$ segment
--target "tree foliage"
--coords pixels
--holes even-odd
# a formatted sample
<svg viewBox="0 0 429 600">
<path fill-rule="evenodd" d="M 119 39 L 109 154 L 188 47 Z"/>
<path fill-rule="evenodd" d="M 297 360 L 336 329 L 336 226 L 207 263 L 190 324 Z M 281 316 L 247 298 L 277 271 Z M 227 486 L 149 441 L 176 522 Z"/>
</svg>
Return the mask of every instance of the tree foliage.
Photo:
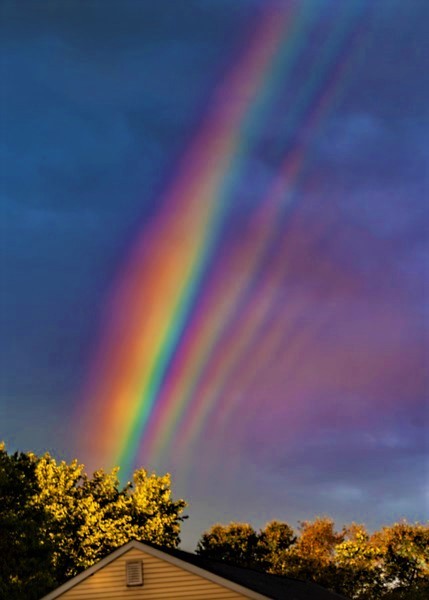
<svg viewBox="0 0 429 600">
<path fill-rule="evenodd" d="M 249 524 L 237 523 L 232 523 L 226 526 L 220 525 L 214 525 L 209 532 L 204 533 L 198 544 L 197 551 L 198 554 L 208 556 L 213 559 L 239 565 L 246 568 L 256 567 L 258 537 L 255 530 Z"/>
<path fill-rule="evenodd" d="M 50 589 L 93 564 L 114 549 L 133 539 L 143 540 L 170 547 L 178 546 L 183 511 L 186 504 L 183 500 L 172 500 L 170 475 L 159 476 L 147 473 L 143 468 L 134 472 L 133 481 L 121 489 L 116 468 L 110 473 L 98 469 L 90 478 L 77 461 L 57 463 L 48 453 L 40 457 L 30 453 L 8 454 L 2 444 L 0 450 L 0 568 L 0 597 L 13 599 L 38 598 Z"/>
<path fill-rule="evenodd" d="M 417 524 L 412 524 L 405 522 L 400 522 L 388 527 L 384 527 L 373 535 L 373 543 L 380 549 L 380 553 L 383 559 L 381 565 L 382 577 L 384 582 L 391 590 L 387 597 L 391 600 L 417 600 L 421 596 L 429 597 L 429 525 Z"/>
<path fill-rule="evenodd" d="M 324 517 L 309 521 L 300 522 L 297 534 L 289 524 L 276 521 L 267 524 L 265 528 L 257 533 L 250 525 L 232 523 L 226 526 L 217 524 L 203 535 L 197 547 L 197 554 L 243 567 L 249 566 L 249 548 L 251 548 L 251 565 L 255 568 L 271 573 L 315 582 L 354 600 L 423 600 L 429 597 L 429 525 L 403 522 L 384 527 L 379 531 L 369 534 L 364 525 L 354 524 L 346 526 L 340 531 L 336 531 L 334 520 Z"/>
<path fill-rule="evenodd" d="M 140 469 L 134 473 L 132 482 L 121 488 L 117 468 L 109 472 L 98 470 L 90 477 L 78 461 L 58 462 L 48 454 L 37 456 L 31 453 L 7 454 L 4 444 L 0 444 L 0 598 L 35 600 L 131 539 L 143 540 L 170 547 L 178 546 L 185 501 L 172 499 L 170 475 L 159 476 Z M 353 523 L 337 531 L 333 519 L 320 517 L 312 521 L 302 521 L 296 531 L 287 523 L 273 520 L 258 532 L 248 523 L 217 524 L 203 534 L 198 544 L 197 553 L 216 560 L 285 576 L 311 580 L 355 600 L 426 600 L 429 596 L 429 525 L 402 521 L 369 534 L 364 525 Z"/>
<path fill-rule="evenodd" d="M 33 460 L 26 454 L 16 453 L 9 456 L 5 450 L 4 444 L 0 444 L 0 598 L 7 598 L 11 600 L 21 600 L 26 597 L 31 598 L 31 591 L 27 597 L 27 592 L 30 588 L 43 591 L 54 585 L 55 579 L 50 572 L 50 560 L 52 549 L 49 539 L 39 534 L 47 519 L 43 509 L 33 505 L 32 499 L 38 490 L 38 485 L 35 473 Z"/>
<path fill-rule="evenodd" d="M 283 569 L 282 562 L 289 549 L 297 540 L 293 529 L 288 524 L 274 520 L 268 523 L 263 530 L 259 531 L 258 538 L 256 562 L 259 567 L 270 573 L 277 574 L 281 573 Z"/>
</svg>

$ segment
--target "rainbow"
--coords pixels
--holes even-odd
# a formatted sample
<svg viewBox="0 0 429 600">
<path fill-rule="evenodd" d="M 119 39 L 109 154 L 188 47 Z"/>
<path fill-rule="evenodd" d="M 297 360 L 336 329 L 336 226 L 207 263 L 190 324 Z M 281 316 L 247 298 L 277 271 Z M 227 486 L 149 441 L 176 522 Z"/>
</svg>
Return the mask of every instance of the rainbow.
<svg viewBox="0 0 429 600">
<path fill-rule="evenodd" d="M 208 422 L 217 422 L 219 427 L 234 410 L 234 404 L 225 407 L 221 397 L 233 379 L 245 388 L 253 382 L 243 368 L 250 363 L 256 340 L 260 340 L 254 375 L 284 341 L 272 319 L 276 302 L 266 291 L 282 282 L 288 270 L 282 259 L 289 254 L 289 243 L 283 232 L 291 218 L 310 155 L 310 141 L 338 97 L 360 40 L 365 4 L 357 0 L 344 4 L 334 31 L 321 50 L 316 64 L 286 115 L 283 158 L 275 177 L 244 225 L 249 233 L 242 244 L 236 244 L 232 236 L 226 237 L 237 179 L 280 90 L 290 82 L 310 34 L 318 27 L 318 13 L 303 6 L 294 10 L 271 4 L 240 59 L 214 94 L 207 116 L 180 164 L 169 188 L 160 200 L 159 208 L 134 244 L 109 299 L 106 322 L 102 332 L 84 396 L 87 450 L 95 464 L 120 465 L 128 475 L 140 456 L 150 463 L 154 457 L 167 456 L 175 443 L 185 454 L 193 451 Z M 274 253 L 280 258 L 271 264 Z"/>
</svg>

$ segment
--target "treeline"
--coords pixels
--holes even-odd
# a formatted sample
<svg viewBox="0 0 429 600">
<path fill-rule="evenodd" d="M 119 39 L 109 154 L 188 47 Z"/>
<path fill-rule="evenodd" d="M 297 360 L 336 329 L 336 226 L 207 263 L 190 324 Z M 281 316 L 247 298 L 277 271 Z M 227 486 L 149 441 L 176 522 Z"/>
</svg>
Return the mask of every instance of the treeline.
<svg viewBox="0 0 429 600">
<path fill-rule="evenodd" d="M 31 453 L 7 453 L 4 444 L 0 444 L 0 600 L 37 600 L 69 578 L 93 564 L 118 547 L 133 539 L 144 540 L 170 547 L 178 546 L 181 521 L 185 518 L 182 514 L 186 504 L 183 500 L 172 500 L 169 475 L 158 476 L 141 469 L 134 472 L 133 481 L 124 487 L 120 487 L 116 468 L 110 474 L 98 469 L 91 478 L 77 461 L 57 463 L 48 453 L 39 457 Z"/>
<path fill-rule="evenodd" d="M 0 600 L 36 600 L 68 579 L 96 562 L 118 547 L 133 539 L 175 548 L 178 544 L 186 501 L 173 499 L 170 478 L 147 473 L 143 468 L 135 471 L 132 482 L 121 488 L 116 469 L 109 473 L 99 469 L 90 478 L 78 462 L 58 462 L 48 454 L 40 456 L 30 453 L 7 454 L 4 444 L 0 444 Z M 312 522 L 302 522 L 296 532 L 288 523 L 273 521 L 258 533 L 248 524 L 215 525 L 201 536 L 196 552 L 212 559 L 274 574 L 313 581 L 355 600 L 427 600 L 429 596 L 429 526 L 419 524 L 397 523 L 370 534 L 363 525 L 352 524 L 337 532 L 333 521 L 328 518 L 319 518 Z"/>
<path fill-rule="evenodd" d="M 363 525 L 353 523 L 337 531 L 333 520 L 326 517 L 300 523 L 297 532 L 288 523 L 273 521 L 257 533 L 251 525 L 244 523 L 232 523 L 228 525 L 216 525 L 202 535 L 197 548 L 197 553 L 208 558 L 237 566 L 259 570 L 270 573 L 314 582 L 354 600 L 427 600 L 429 596 L 429 525 L 402 522 L 383 527 L 379 530 L 370 534 Z"/>
</svg>

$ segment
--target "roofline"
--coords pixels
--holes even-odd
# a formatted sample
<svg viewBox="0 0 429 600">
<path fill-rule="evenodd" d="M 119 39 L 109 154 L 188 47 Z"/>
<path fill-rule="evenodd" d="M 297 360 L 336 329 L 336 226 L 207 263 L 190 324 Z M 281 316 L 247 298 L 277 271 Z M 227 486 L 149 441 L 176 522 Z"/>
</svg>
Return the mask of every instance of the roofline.
<svg viewBox="0 0 429 600">
<path fill-rule="evenodd" d="M 255 600 L 273 600 L 268 596 L 263 595 L 223 577 L 217 575 L 207 570 L 192 564 L 153 547 L 137 541 L 132 540 L 119 548 L 101 560 L 40 599 L 41 600 L 54 600 L 118 558 L 127 552 L 132 549 L 137 549 L 185 570 L 238 593 L 245 595 L 250 599 Z"/>
</svg>

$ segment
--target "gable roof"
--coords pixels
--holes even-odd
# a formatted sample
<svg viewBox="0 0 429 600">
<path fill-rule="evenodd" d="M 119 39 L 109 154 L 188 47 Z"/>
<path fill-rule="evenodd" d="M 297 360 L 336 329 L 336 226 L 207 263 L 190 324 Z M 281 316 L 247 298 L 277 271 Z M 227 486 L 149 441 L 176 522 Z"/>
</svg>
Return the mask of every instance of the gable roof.
<svg viewBox="0 0 429 600">
<path fill-rule="evenodd" d="M 211 581 L 231 590 L 235 591 L 255 600 L 346 600 L 344 597 L 329 591 L 315 584 L 285 577 L 267 574 L 257 571 L 232 566 L 225 563 L 213 561 L 191 553 L 175 549 L 160 547 L 150 543 L 133 540 L 119 548 L 95 564 L 45 596 L 40 600 L 54 600 L 79 583 L 132 549 L 137 549 Z"/>
<path fill-rule="evenodd" d="M 250 569 L 237 567 L 221 562 L 214 561 L 198 555 L 175 549 L 164 549 L 166 553 L 179 557 L 184 561 L 236 583 L 246 588 L 247 594 L 250 590 L 259 593 L 271 600 L 348 600 L 343 596 L 332 592 L 316 584 L 282 576 L 273 575 Z"/>
</svg>

